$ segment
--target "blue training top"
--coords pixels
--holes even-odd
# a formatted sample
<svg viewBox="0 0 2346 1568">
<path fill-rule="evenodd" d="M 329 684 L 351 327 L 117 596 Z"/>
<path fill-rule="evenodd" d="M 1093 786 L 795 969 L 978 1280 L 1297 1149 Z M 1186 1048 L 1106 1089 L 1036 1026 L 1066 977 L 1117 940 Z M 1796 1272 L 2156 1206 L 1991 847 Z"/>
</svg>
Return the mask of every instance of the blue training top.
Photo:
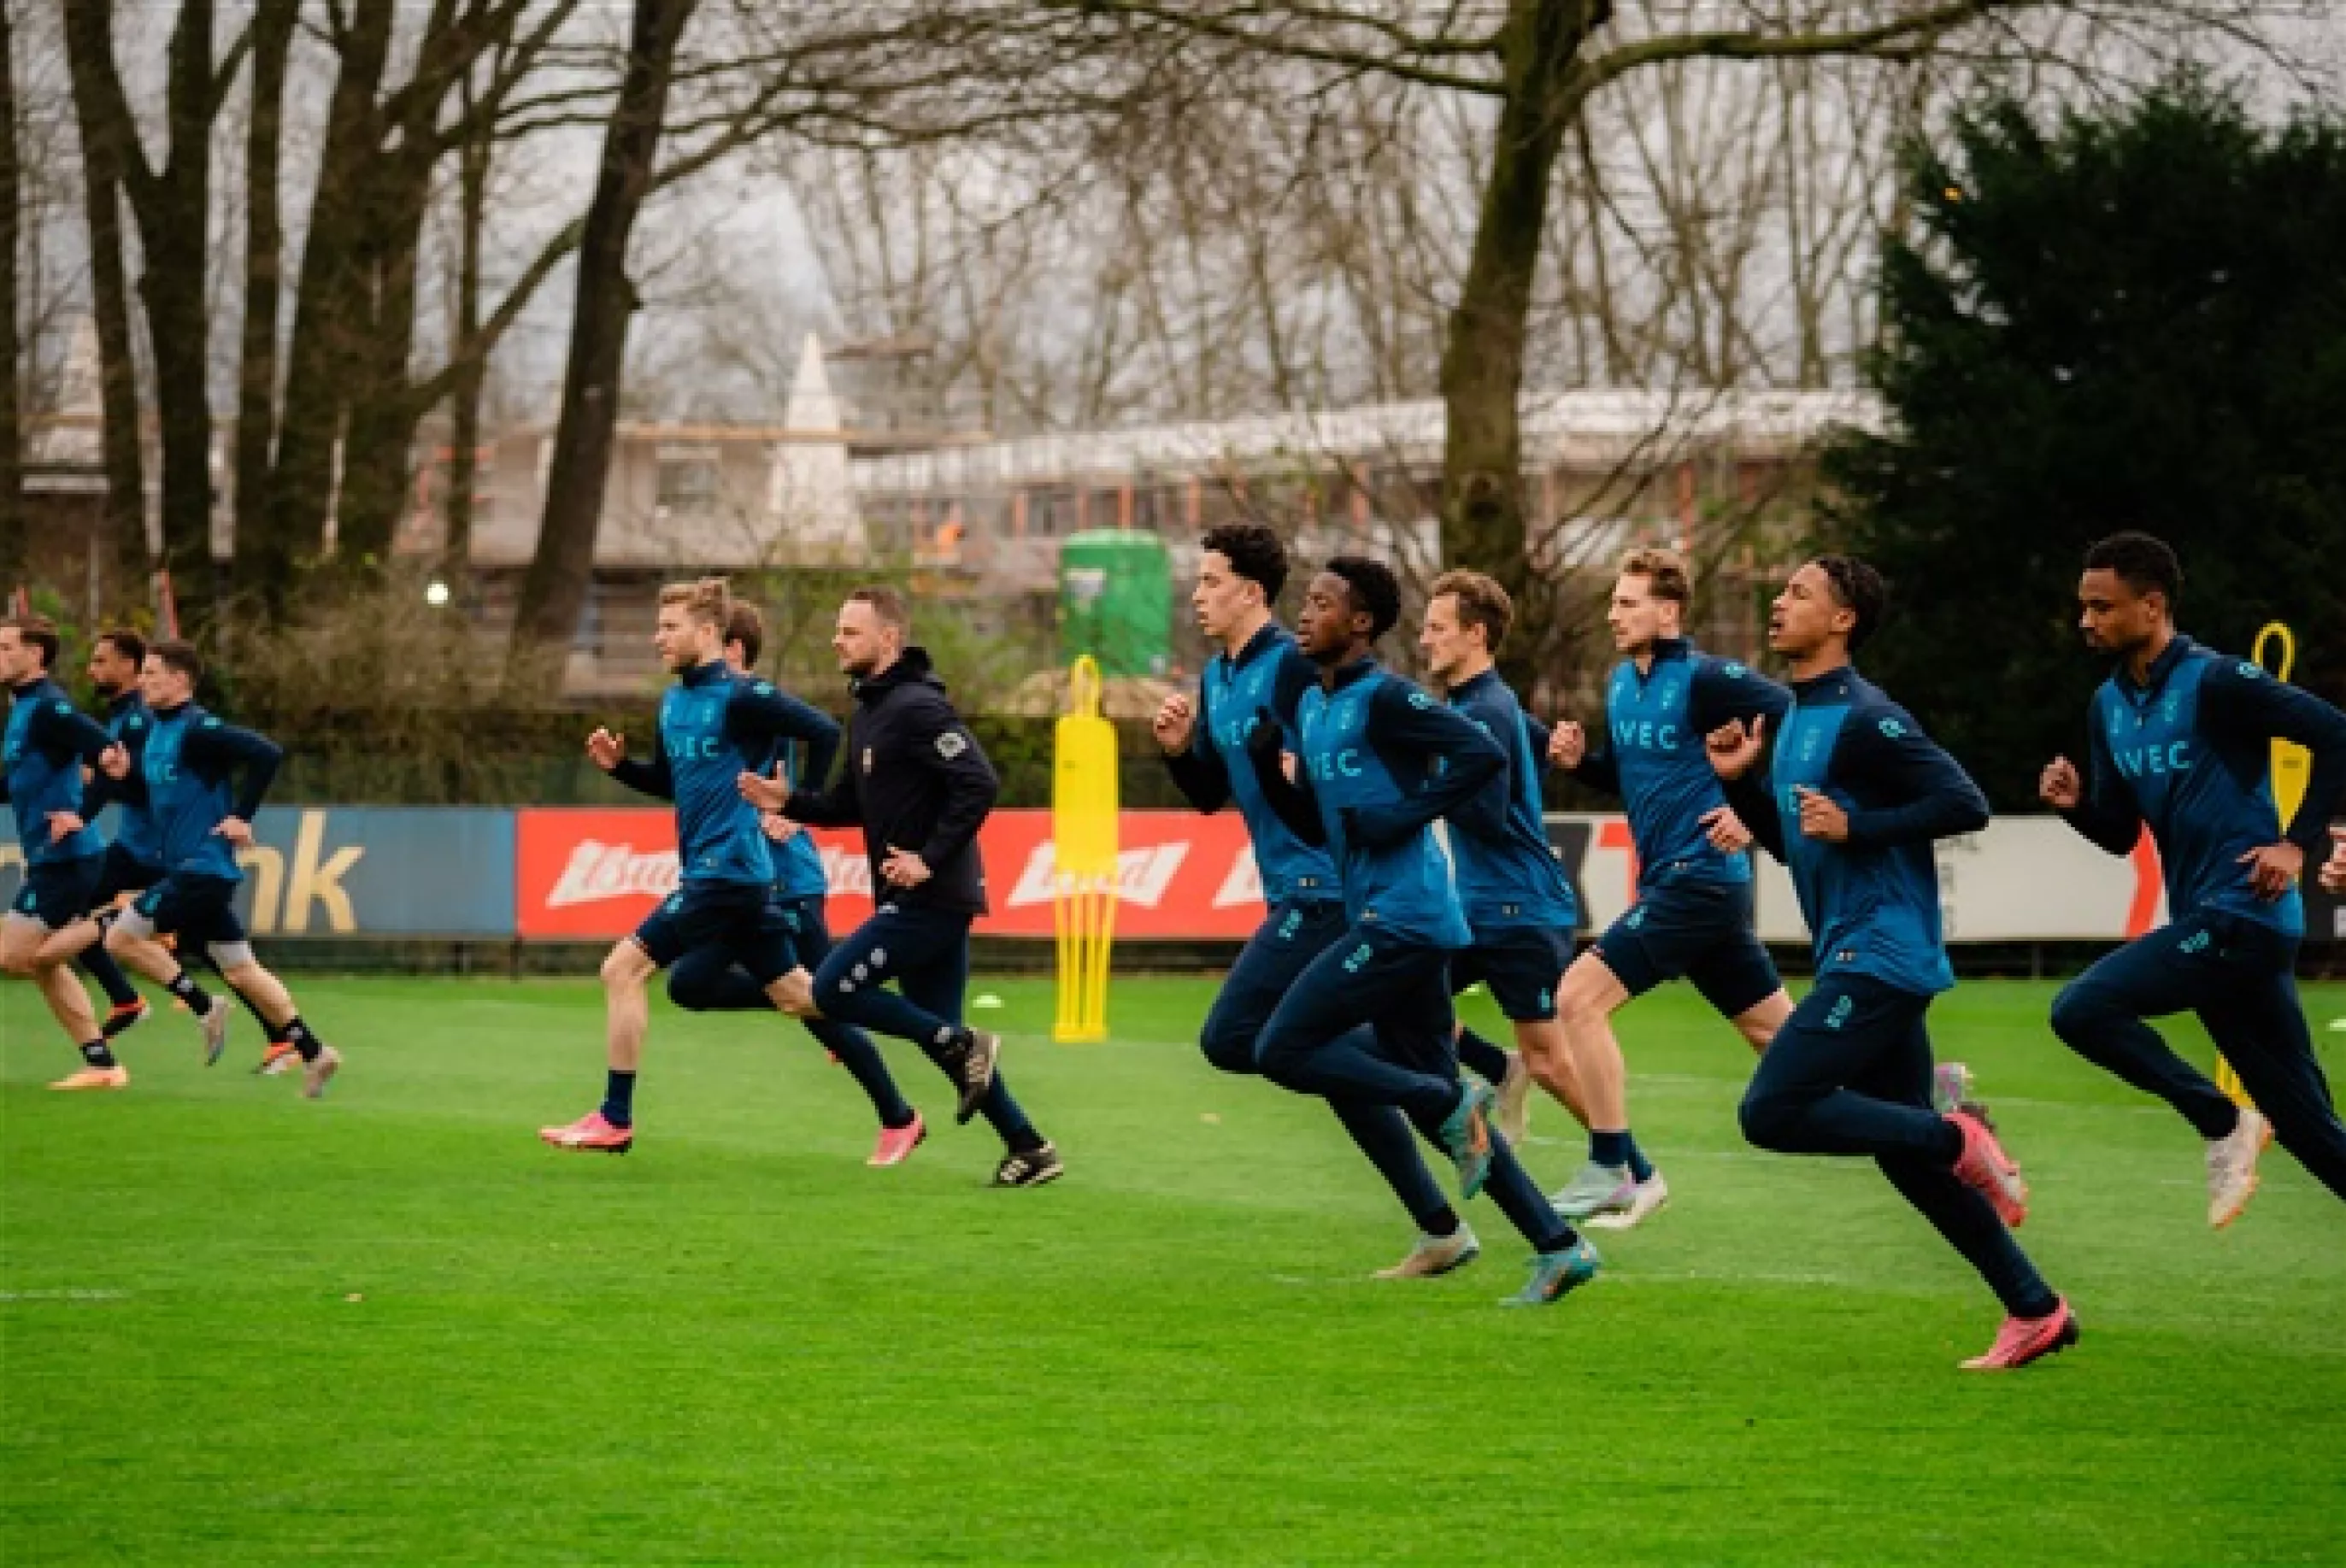
<svg viewBox="0 0 2346 1568">
<path fill-rule="evenodd" d="M 2078 808 L 2064 814 L 2095 843 L 2117 855 L 2131 851 L 2146 822 L 2158 849 L 2172 920 L 2206 911 L 2224 911 L 2300 937 L 2304 930 L 2303 901 L 2296 887 L 2270 901 L 2256 894 L 2242 857 L 2287 838 L 2315 865 L 2325 856 L 2326 826 L 2346 791 L 2346 714 L 2302 690 L 2276 680 L 2253 662 L 2231 659 L 2177 634 L 2138 685 L 2122 663 L 2093 697 L 2088 788 Z M 2294 740 L 2312 751 L 2313 768 L 2303 802 L 2285 836 L 2270 783 L 2271 740 Z"/>
<path fill-rule="evenodd" d="M 777 879 L 774 860 L 756 808 L 739 794 L 738 775 L 770 768 L 778 750 L 792 739 L 835 750 L 840 728 L 828 716 L 763 680 L 734 674 L 719 659 L 683 672 L 663 697 L 657 729 L 655 756 L 648 763 L 623 758 L 611 776 L 632 789 L 676 803 L 680 881 L 686 885 L 770 885 Z"/>
<path fill-rule="evenodd" d="M 215 830 L 222 820 L 231 817 L 251 822 L 283 759 L 281 748 L 256 732 L 227 724 L 191 701 L 174 708 L 148 710 L 145 723 L 134 730 L 126 725 L 124 743 L 132 761 L 128 777 L 117 782 L 101 774 L 93 786 L 93 799 L 102 803 L 117 798 L 129 806 L 144 806 L 158 833 L 158 861 L 168 874 L 241 881 L 235 847 Z"/>
<path fill-rule="evenodd" d="M 1192 743 L 1186 751 L 1167 757 L 1168 767 L 1188 800 L 1209 814 L 1235 800 L 1250 836 L 1267 906 L 1288 902 L 1335 902 L 1343 895 L 1335 863 L 1325 849 L 1303 841 L 1269 802 L 1250 762 L 1249 747 L 1260 725 L 1278 728 L 1283 750 L 1295 751 L 1300 744 L 1290 725 L 1303 690 L 1317 683 L 1317 671 L 1284 628 L 1271 622 L 1259 630 L 1233 660 L 1225 651 L 1210 658 L 1201 678 Z"/>
<path fill-rule="evenodd" d="M 1495 670 L 1487 670 L 1450 690 L 1450 703 L 1497 742 L 1505 758 L 1504 767 L 1484 788 L 1475 810 L 1461 809 L 1451 815 L 1449 842 L 1464 912 L 1474 932 L 1525 927 L 1556 928 L 1568 935 L 1580 924 L 1576 898 L 1548 841 L 1539 783 L 1546 738 Z"/>
<path fill-rule="evenodd" d="M 1296 718 L 1301 785 L 1341 877 L 1348 918 L 1444 949 L 1463 949 L 1471 940 L 1447 859 L 1431 831 L 1433 820 L 1464 808 L 1505 765 L 1501 748 L 1474 723 L 1365 657 L 1334 673 L 1332 688 L 1315 684 L 1301 695 Z"/>
<path fill-rule="evenodd" d="M 87 819 L 99 809 L 86 806 L 83 764 L 95 765 L 110 742 L 106 731 L 79 711 L 54 680 L 46 676 L 15 687 L 5 735 L 5 774 L 0 774 L 0 788 L 14 809 L 18 840 L 28 866 L 65 862 L 103 853 L 104 843 L 88 826 L 53 841 L 48 818 L 52 813 L 67 812 Z"/>
<path fill-rule="evenodd" d="M 827 896 L 828 881 L 819 849 L 810 834 L 802 830 L 781 841 L 768 840 L 775 870 L 773 884 L 777 896 L 788 900 Z M 760 770 L 770 777 L 777 763 L 792 789 L 810 779 L 819 783 L 829 777 L 842 731 L 836 722 L 810 705 L 805 705 L 814 719 L 830 727 L 829 740 L 808 739 L 802 746 L 779 742 Z"/>
<path fill-rule="evenodd" d="M 1791 686 L 1792 703 L 1763 766 L 1756 766 L 1726 794 L 1757 840 L 1789 867 L 1812 937 L 1818 973 L 1862 973 L 1906 992 L 1931 995 L 1953 988 L 1953 975 L 1944 950 L 1933 840 L 1980 830 L 1990 820 L 1986 799 L 1963 769 L 1923 732 L 1912 718 L 1851 667 L 1845 667 Z M 1839 803 L 1849 815 L 1849 839 L 1839 844 L 1808 837 L 1798 828 L 1803 790 L 1816 790 Z"/>
<path fill-rule="evenodd" d="M 1622 797 L 1638 858 L 1640 889 L 1674 882 L 1748 883 L 1753 876 L 1749 854 L 1724 852 L 1710 842 L 1701 818 L 1727 801 L 1724 790 L 1708 759 L 1705 737 L 1729 721 L 1765 717 L 1772 728 L 1790 705 L 1790 692 L 1743 665 L 1703 653 L 1684 638 L 1657 640 L 1648 670 L 1640 672 L 1635 658 L 1622 660 L 1607 683 L 1605 721 L 1575 774 L 1586 783 Z"/>
<path fill-rule="evenodd" d="M 113 845 L 143 865 L 159 866 L 163 860 L 161 834 L 148 808 L 124 799 L 117 799 L 118 814 Z M 134 689 L 110 699 L 106 728 L 114 738 L 127 747 L 137 748 L 152 719 L 142 698 Z"/>
</svg>

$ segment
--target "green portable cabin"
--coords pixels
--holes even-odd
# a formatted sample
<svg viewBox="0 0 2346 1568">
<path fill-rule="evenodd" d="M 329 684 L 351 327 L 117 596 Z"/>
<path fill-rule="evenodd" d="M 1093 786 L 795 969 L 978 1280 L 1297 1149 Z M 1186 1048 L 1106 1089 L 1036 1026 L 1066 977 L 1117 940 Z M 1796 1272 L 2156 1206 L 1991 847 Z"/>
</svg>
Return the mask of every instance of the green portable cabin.
<svg viewBox="0 0 2346 1568">
<path fill-rule="evenodd" d="M 1059 570 L 1061 667 L 1082 654 L 1092 654 L 1107 677 L 1163 676 L 1171 658 L 1172 587 L 1169 552 L 1159 535 L 1134 530 L 1094 530 L 1070 535 L 1062 547 Z"/>
</svg>

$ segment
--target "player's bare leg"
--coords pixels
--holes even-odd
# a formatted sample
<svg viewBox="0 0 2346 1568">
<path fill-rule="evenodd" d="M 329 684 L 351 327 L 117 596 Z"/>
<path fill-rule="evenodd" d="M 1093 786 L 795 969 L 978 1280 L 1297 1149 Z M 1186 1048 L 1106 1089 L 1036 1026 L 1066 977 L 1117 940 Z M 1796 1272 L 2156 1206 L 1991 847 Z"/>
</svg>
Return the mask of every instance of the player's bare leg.
<svg viewBox="0 0 2346 1568">
<path fill-rule="evenodd" d="M 0 969 L 13 976 L 32 981 L 66 1039 L 81 1052 L 85 1065 L 51 1087 L 64 1089 L 120 1088 L 128 1085 L 128 1074 L 111 1055 L 81 979 L 62 962 L 42 962 L 39 955 L 46 938 L 53 934 L 44 921 L 12 913 L 0 921 Z"/>
<path fill-rule="evenodd" d="M 1626 1062 L 1611 1023 L 1612 1016 L 1631 996 L 1600 953 L 1592 950 L 1579 956 L 1566 972 L 1558 993 L 1558 1020 L 1587 1106 L 1584 1122 L 1590 1134 L 1590 1156 L 1575 1176 L 1551 1199 L 1567 1218 L 1636 1223 L 1667 1203 L 1668 1188 L 1658 1171 L 1642 1165 L 1628 1129 Z"/>
<path fill-rule="evenodd" d="M 606 996 L 607 1084 L 606 1099 L 597 1108 L 571 1125 L 541 1128 L 542 1140 L 565 1149 L 625 1154 L 633 1145 L 632 1092 L 648 1025 L 648 985 L 659 968 L 642 944 L 631 936 L 616 943 L 599 971 Z"/>
<path fill-rule="evenodd" d="M 314 1099 L 320 1097 L 342 1064 L 342 1054 L 318 1038 L 300 1014 L 295 1001 L 280 979 L 253 957 L 248 943 L 216 944 L 211 951 L 227 983 L 250 1003 L 275 1036 L 290 1044 L 303 1063 L 303 1095 Z"/>
</svg>

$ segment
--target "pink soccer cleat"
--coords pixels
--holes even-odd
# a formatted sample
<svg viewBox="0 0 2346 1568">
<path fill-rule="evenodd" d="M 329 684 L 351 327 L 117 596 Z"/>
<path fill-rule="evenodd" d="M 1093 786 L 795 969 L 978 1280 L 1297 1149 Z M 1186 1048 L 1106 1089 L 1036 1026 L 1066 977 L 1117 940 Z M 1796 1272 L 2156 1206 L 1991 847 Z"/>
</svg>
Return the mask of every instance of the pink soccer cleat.
<svg viewBox="0 0 2346 1568">
<path fill-rule="evenodd" d="M 1988 1352 L 1960 1363 L 1964 1370 L 2014 1370 L 2077 1342 L 2081 1333 L 2076 1317 L 2064 1298 L 2052 1313 L 2037 1319 L 2006 1318 Z"/>
<path fill-rule="evenodd" d="M 866 1163 L 869 1166 L 879 1167 L 893 1166 L 903 1163 L 926 1136 L 925 1120 L 916 1111 L 911 1123 L 901 1128 L 882 1127 L 874 1149 Z"/>
<path fill-rule="evenodd" d="M 585 1152 L 601 1152 L 624 1155 L 631 1149 L 633 1138 L 632 1126 L 617 1126 L 608 1122 L 598 1108 L 570 1125 L 540 1128 L 541 1140 L 558 1148 Z"/>
<path fill-rule="evenodd" d="M 1951 1112 L 1944 1118 L 1954 1125 L 1963 1135 L 1963 1148 L 1953 1168 L 1956 1177 L 1985 1196 L 2007 1227 L 2017 1229 L 2026 1221 L 2028 1189 L 2015 1163 L 2005 1154 L 1985 1117 L 1973 1108 Z"/>
</svg>

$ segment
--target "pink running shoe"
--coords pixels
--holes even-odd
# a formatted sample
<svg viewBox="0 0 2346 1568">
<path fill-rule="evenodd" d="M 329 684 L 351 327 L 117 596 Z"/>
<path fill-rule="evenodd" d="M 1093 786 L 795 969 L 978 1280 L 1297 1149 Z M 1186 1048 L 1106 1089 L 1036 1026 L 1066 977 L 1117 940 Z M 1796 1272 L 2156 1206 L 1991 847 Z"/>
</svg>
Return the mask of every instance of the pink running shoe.
<svg viewBox="0 0 2346 1568">
<path fill-rule="evenodd" d="M 1991 1349 L 1984 1354 L 1960 1363 L 1964 1370 L 2013 1370 L 2076 1343 L 2081 1334 L 2076 1316 L 2063 1298 L 2052 1313 L 2037 1319 L 2006 1318 Z"/>
<path fill-rule="evenodd" d="M 867 1166 L 877 1167 L 893 1166 L 903 1163 L 926 1136 L 924 1119 L 915 1111 L 913 1122 L 901 1128 L 882 1127 L 873 1152 L 867 1160 Z"/>
<path fill-rule="evenodd" d="M 1963 1147 L 1953 1167 L 1956 1177 L 1985 1196 L 2007 1227 L 2015 1230 L 2025 1223 L 2027 1213 L 2028 1189 L 2016 1165 L 2006 1155 L 1984 1117 L 1974 1110 L 1957 1110 L 1945 1116 L 1962 1133 Z"/>
<path fill-rule="evenodd" d="M 632 1146 L 632 1126 L 617 1126 L 607 1121 L 598 1108 L 568 1125 L 542 1127 L 538 1135 L 543 1141 L 556 1147 L 577 1151 L 627 1154 Z"/>
</svg>

